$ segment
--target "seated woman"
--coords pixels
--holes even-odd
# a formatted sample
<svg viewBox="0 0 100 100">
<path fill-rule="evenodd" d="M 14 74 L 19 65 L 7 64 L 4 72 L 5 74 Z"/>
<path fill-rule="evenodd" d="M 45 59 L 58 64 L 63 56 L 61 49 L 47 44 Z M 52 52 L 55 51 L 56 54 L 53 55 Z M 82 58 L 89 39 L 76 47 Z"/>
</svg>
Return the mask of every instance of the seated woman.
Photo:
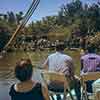
<svg viewBox="0 0 100 100">
<path fill-rule="evenodd" d="M 10 89 L 9 95 L 11 96 L 11 100 L 49 100 L 47 94 L 45 93 L 47 93 L 45 88 L 44 87 L 43 88 L 41 84 L 33 80 L 31 80 L 32 77 L 33 67 L 30 60 L 28 59 L 21 59 L 16 65 L 15 70 L 15 74 L 16 78 L 21 82 L 12 85 Z"/>
</svg>

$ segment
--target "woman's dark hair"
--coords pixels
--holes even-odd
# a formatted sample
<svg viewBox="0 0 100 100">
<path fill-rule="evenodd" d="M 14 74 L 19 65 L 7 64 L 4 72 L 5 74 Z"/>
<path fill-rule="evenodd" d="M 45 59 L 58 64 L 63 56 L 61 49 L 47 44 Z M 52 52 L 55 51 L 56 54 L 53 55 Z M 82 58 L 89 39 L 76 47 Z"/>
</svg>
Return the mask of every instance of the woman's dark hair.
<svg viewBox="0 0 100 100">
<path fill-rule="evenodd" d="M 30 79 L 32 77 L 33 67 L 31 62 L 30 59 L 22 59 L 16 63 L 15 71 L 15 75 L 18 80 L 22 81 L 26 81 Z"/>
</svg>

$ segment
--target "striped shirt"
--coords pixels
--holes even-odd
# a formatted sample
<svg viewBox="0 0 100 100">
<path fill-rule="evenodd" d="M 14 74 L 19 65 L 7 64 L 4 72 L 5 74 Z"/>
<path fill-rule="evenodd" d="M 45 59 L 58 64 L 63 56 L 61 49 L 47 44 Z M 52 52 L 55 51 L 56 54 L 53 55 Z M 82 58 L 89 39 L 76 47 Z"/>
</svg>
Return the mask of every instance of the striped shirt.
<svg viewBox="0 0 100 100">
<path fill-rule="evenodd" d="M 89 53 L 81 57 L 81 61 L 83 65 L 82 73 L 83 72 L 91 72 L 96 71 L 97 68 L 100 68 L 100 56 L 96 54 L 93 53 Z"/>
<path fill-rule="evenodd" d="M 44 64 L 44 65 L 47 64 L 48 64 L 48 70 L 52 71 L 61 72 L 67 75 L 71 75 L 74 74 L 73 62 L 71 57 L 62 53 L 58 52 L 54 53 L 49 56 L 48 57 Z"/>
</svg>

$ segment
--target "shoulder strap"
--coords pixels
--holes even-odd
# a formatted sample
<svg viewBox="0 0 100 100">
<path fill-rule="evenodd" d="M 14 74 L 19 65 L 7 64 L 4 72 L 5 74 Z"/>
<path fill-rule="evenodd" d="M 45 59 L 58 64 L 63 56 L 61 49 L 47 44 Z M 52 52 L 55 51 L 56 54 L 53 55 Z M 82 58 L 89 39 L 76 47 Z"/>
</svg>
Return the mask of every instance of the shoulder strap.
<svg viewBox="0 0 100 100">
<path fill-rule="evenodd" d="M 40 93 L 38 94 L 40 99 L 43 100 L 45 100 L 42 92 L 42 87 L 41 83 L 36 83 L 36 85 L 34 89 L 35 89 Z"/>
<path fill-rule="evenodd" d="M 14 95 L 15 91 L 14 90 L 14 84 L 13 84 L 10 89 L 9 94 L 10 96 Z"/>
</svg>

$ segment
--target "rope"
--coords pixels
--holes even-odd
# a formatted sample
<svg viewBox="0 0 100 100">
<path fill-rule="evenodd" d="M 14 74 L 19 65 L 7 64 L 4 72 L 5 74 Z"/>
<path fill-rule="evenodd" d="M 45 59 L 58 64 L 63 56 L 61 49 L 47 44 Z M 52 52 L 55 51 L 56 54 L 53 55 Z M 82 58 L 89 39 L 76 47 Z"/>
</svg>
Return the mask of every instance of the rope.
<svg viewBox="0 0 100 100">
<path fill-rule="evenodd" d="M 34 12 L 38 5 L 40 1 L 41 0 L 33 0 L 33 1 L 25 15 L 22 21 L 22 23 L 20 23 L 20 24 L 17 28 L 12 36 L 8 42 L 5 46 L 4 49 L 5 49 L 10 45 L 14 38 L 17 34 L 26 24 Z"/>
</svg>

